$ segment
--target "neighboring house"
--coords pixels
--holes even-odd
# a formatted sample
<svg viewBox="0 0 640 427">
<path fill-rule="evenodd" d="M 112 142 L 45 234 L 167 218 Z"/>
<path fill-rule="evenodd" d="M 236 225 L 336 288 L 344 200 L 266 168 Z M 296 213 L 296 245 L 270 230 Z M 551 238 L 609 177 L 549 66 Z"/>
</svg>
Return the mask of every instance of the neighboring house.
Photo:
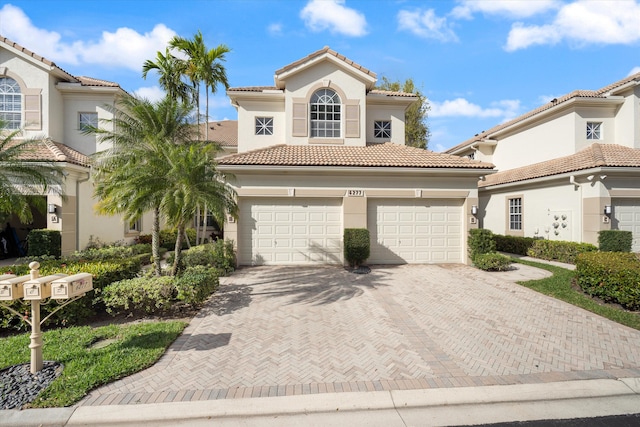
<svg viewBox="0 0 640 427">
<path fill-rule="evenodd" d="M 414 94 L 374 90 L 377 75 L 328 48 L 324 48 L 275 72 L 275 86 L 230 88 L 227 93 L 238 112 L 237 154 L 219 159 L 219 170 L 232 174 L 232 183 L 238 194 L 239 214 L 238 221 L 230 217 L 225 225 L 225 239 L 236 241 L 239 265 L 270 264 L 343 263 L 343 229 L 348 228 L 366 228 L 370 231 L 372 247 L 368 264 L 467 262 L 466 238 L 469 229 L 476 227 L 476 219 L 470 212 L 477 203 L 477 179 L 493 172 L 493 164 L 404 146 L 404 116 L 406 108 L 418 99 Z"/>
<path fill-rule="evenodd" d="M 94 211 L 93 187 L 88 156 L 107 147 L 98 141 L 95 135 L 83 135 L 84 126 L 98 126 L 101 119 L 112 117 L 104 108 L 106 104 L 113 105 L 117 97 L 126 93 L 118 84 L 87 77 L 73 76 L 50 61 L 5 38 L 0 36 L 0 100 L 0 117 L 7 120 L 11 129 L 23 129 L 22 138 L 39 139 L 39 146 L 25 157 L 25 161 L 39 161 L 56 163 L 64 170 L 65 180 L 62 197 L 53 193 L 37 195 L 46 198 L 49 209 L 44 215 L 34 211 L 34 223 L 21 225 L 16 217 L 12 217 L 9 224 L 17 230 L 20 239 L 24 238 L 30 228 L 46 228 L 62 231 L 62 253 L 66 254 L 85 247 L 92 236 L 106 242 L 122 240 L 131 240 L 141 232 L 144 225 L 150 231 L 151 223 L 150 217 L 132 224 L 124 223 L 120 217 L 97 216 Z"/>
<path fill-rule="evenodd" d="M 501 234 L 585 242 L 597 244 L 598 231 L 613 229 L 633 231 L 633 250 L 640 253 L 640 72 L 598 90 L 579 90 L 556 99 L 526 114 L 485 131 L 445 152 L 494 163 L 499 172 L 479 182 L 480 208 L 480 226 Z"/>
</svg>

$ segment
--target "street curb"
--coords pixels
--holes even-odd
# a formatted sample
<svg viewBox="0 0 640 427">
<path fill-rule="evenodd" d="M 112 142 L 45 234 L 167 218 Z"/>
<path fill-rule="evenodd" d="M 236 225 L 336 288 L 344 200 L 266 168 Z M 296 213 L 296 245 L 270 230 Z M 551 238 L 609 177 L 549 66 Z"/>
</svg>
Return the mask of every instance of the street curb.
<svg viewBox="0 0 640 427">
<path fill-rule="evenodd" d="M 625 378 L 620 380 L 612 379 L 581 380 L 547 383 L 433 389 L 333 393 L 272 397 L 126 405 L 84 406 L 66 408 L 34 409 L 0 411 L 0 427 L 61 426 L 169 425 L 181 423 L 195 423 L 215 420 L 219 422 L 243 419 L 261 420 L 282 417 L 279 421 L 295 420 L 299 417 L 342 417 L 374 420 L 427 422 L 440 425 L 501 422 L 556 418 L 590 417 L 608 415 L 634 414 L 640 409 L 640 378 Z"/>
</svg>

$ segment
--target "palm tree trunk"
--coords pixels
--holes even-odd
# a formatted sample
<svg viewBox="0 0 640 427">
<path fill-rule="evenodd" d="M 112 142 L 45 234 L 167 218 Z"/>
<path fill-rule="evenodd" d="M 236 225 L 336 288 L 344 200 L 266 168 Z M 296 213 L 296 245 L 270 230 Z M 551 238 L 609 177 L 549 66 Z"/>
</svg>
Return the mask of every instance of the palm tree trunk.
<svg viewBox="0 0 640 427">
<path fill-rule="evenodd" d="M 182 246 L 183 236 L 185 232 L 185 227 L 183 223 L 178 226 L 177 232 L 175 250 L 174 264 L 172 268 L 172 276 L 176 276 L 178 274 L 182 256 Z"/>
<path fill-rule="evenodd" d="M 154 271 L 156 276 L 160 276 L 161 274 L 160 244 L 160 209 L 156 206 L 153 211 L 152 241 L 152 256 L 154 267 Z"/>
<path fill-rule="evenodd" d="M 204 243 L 204 241 L 206 234 L 207 220 L 207 216 L 208 214 L 206 205 L 204 206 L 203 215 L 204 219 L 202 223 L 201 237 L 202 241 L 197 243 Z"/>
</svg>

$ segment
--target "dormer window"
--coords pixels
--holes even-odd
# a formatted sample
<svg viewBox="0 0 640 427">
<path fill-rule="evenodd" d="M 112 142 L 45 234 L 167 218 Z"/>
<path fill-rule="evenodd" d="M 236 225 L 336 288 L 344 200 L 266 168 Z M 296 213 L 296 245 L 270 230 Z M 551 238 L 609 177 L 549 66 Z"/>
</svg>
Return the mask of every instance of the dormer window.
<svg viewBox="0 0 640 427">
<path fill-rule="evenodd" d="M 21 92 L 19 84 L 14 79 L 7 77 L 2 77 L 0 80 L 0 119 L 4 121 L 7 129 L 20 129 L 21 125 L 22 105 Z"/>
<path fill-rule="evenodd" d="M 311 137 L 316 138 L 339 138 L 341 135 L 341 100 L 337 93 L 330 89 L 320 89 L 313 94 L 310 100 L 310 119 Z"/>
<path fill-rule="evenodd" d="M 385 120 L 380 121 L 374 121 L 374 137 L 389 140 L 391 137 L 391 121 Z"/>
</svg>

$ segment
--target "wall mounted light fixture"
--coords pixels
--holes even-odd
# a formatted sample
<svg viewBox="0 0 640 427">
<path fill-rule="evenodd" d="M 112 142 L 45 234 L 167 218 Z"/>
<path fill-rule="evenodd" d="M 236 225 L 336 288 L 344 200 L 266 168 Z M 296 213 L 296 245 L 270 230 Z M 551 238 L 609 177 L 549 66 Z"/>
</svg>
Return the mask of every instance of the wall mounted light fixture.
<svg viewBox="0 0 640 427">
<path fill-rule="evenodd" d="M 48 208 L 47 212 L 50 214 L 55 214 L 57 211 L 57 206 L 54 204 L 48 204 Z"/>
<path fill-rule="evenodd" d="M 471 210 L 471 214 L 475 216 L 476 214 L 477 216 L 478 210 L 478 206 L 476 205 L 472 205 Z"/>
<path fill-rule="evenodd" d="M 605 205 L 604 208 L 604 214 L 608 216 L 611 215 L 612 211 L 612 209 L 611 205 Z"/>
</svg>

